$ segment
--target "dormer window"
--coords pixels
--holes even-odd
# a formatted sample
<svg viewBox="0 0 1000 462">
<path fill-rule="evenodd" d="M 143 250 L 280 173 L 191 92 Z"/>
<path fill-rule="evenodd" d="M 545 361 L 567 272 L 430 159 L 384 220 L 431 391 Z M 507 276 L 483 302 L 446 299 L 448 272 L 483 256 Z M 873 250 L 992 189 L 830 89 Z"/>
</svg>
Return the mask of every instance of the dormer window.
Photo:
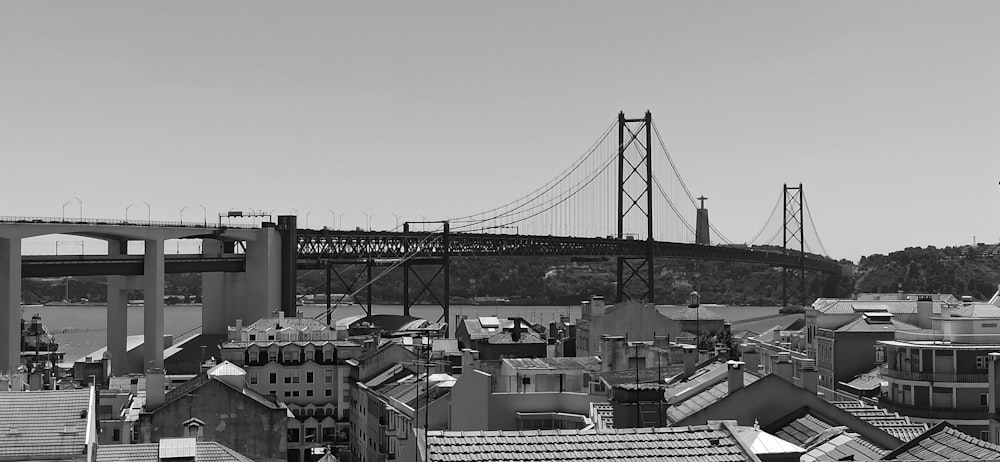
<svg viewBox="0 0 1000 462">
<path fill-rule="evenodd" d="M 186 437 L 195 438 L 199 438 L 204 436 L 204 422 L 199 419 L 195 418 L 187 419 L 183 424 L 184 432 Z"/>
</svg>

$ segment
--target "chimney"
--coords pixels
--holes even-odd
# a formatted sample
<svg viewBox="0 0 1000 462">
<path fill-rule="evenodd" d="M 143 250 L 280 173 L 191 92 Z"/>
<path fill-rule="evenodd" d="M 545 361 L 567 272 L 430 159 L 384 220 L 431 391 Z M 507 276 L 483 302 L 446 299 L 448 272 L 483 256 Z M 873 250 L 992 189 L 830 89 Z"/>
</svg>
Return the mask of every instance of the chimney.
<svg viewBox="0 0 1000 462">
<path fill-rule="evenodd" d="M 470 373 L 473 369 L 474 371 L 475 364 L 479 357 L 479 351 L 466 348 L 461 350 L 462 358 L 462 374 Z"/>
<path fill-rule="evenodd" d="M 812 394 L 817 394 L 818 390 L 818 372 L 815 366 L 815 360 L 811 359 L 803 359 L 799 361 L 799 366 L 801 381 L 801 387 Z"/>
<path fill-rule="evenodd" d="M 661 348 L 669 348 L 669 339 L 670 339 L 669 335 L 664 336 L 658 335 L 654 335 L 654 341 L 653 346 Z"/>
<path fill-rule="evenodd" d="M 786 352 L 780 352 L 774 358 L 774 362 L 772 368 L 773 373 L 786 380 L 791 383 L 794 383 L 793 374 L 793 365 L 791 359 L 790 353 Z"/>
<path fill-rule="evenodd" d="M 164 403 L 165 387 L 165 374 L 164 369 L 154 368 L 147 371 L 146 378 L 146 400 L 145 409 L 148 411 L 155 409 Z"/>
<path fill-rule="evenodd" d="M 697 348 L 693 345 L 682 345 L 683 352 L 684 376 L 685 380 L 689 379 L 695 372 L 697 365 L 697 357 L 698 353 Z"/>
<path fill-rule="evenodd" d="M 591 310 L 590 301 L 582 301 L 581 306 L 581 314 L 583 319 L 591 319 Z"/>
<path fill-rule="evenodd" d="M 756 375 L 759 374 L 759 363 L 760 365 L 759 353 L 757 349 L 757 345 L 754 343 L 747 343 L 741 347 L 742 351 L 742 359 L 746 366 L 746 370 Z"/>
<path fill-rule="evenodd" d="M 592 296 L 590 303 L 592 313 L 591 318 L 599 318 L 603 316 L 605 312 L 605 302 L 603 296 Z"/>
<path fill-rule="evenodd" d="M 511 337 L 512 341 L 516 343 L 520 341 L 521 335 L 521 319 L 516 317 L 512 318 L 507 318 L 513 321 L 513 329 L 511 333 Z"/>
<path fill-rule="evenodd" d="M 917 323 L 920 328 L 931 328 L 931 318 L 933 315 L 933 302 L 930 296 L 922 295 L 917 297 Z"/>
<path fill-rule="evenodd" d="M 236 319 L 236 327 L 237 331 L 241 331 L 243 327 L 243 320 L 241 319 Z"/>
<path fill-rule="evenodd" d="M 744 387 L 744 372 L 745 362 L 731 360 L 727 361 L 728 371 L 728 393 L 731 394 Z"/>
</svg>

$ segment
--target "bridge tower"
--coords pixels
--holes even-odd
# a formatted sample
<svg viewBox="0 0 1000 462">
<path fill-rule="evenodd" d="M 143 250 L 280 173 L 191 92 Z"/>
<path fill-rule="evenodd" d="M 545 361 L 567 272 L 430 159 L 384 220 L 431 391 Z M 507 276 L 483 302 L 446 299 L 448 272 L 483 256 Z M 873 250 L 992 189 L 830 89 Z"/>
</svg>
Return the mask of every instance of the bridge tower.
<svg viewBox="0 0 1000 462">
<path fill-rule="evenodd" d="M 438 304 L 442 310 L 442 315 L 436 322 L 450 322 L 450 225 L 448 221 L 415 223 L 442 223 L 443 229 L 439 237 L 428 236 L 428 233 L 410 233 L 411 222 L 405 222 L 403 226 L 404 240 L 404 254 L 410 255 L 411 250 L 409 244 L 410 239 L 432 239 L 432 247 L 437 247 L 427 256 L 415 256 L 403 259 L 403 315 L 410 316 L 411 307 L 419 302 L 425 295 Z M 440 281 L 440 292 L 435 292 L 435 285 Z M 411 288 L 411 278 L 419 284 Z"/>
<path fill-rule="evenodd" d="M 801 182 L 797 187 L 784 184 L 783 189 L 783 253 L 787 255 L 798 251 L 799 268 L 791 270 L 785 266 L 782 270 L 782 302 L 783 310 L 792 310 L 789 305 L 788 282 L 790 271 L 793 278 L 798 277 L 800 295 L 798 306 L 804 308 L 807 302 L 806 297 L 805 272 L 803 195 L 803 188 Z"/>
<path fill-rule="evenodd" d="M 627 119 L 622 111 L 619 115 L 618 132 L 618 175 L 617 240 L 632 239 L 642 237 L 624 233 L 626 218 L 636 215 L 646 223 L 646 251 L 644 255 L 619 255 L 617 259 L 617 301 L 633 300 L 654 303 L 654 278 L 655 242 L 653 235 L 654 216 L 653 211 L 652 137 L 651 114 L 648 110 L 642 119 Z"/>
</svg>

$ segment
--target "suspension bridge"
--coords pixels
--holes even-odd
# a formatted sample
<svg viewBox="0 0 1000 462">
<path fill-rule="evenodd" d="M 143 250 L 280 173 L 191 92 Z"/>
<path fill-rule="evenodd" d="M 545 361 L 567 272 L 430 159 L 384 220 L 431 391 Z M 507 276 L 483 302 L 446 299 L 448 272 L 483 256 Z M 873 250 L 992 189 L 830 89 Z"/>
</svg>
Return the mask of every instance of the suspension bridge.
<svg viewBox="0 0 1000 462">
<path fill-rule="evenodd" d="M 335 278 L 353 296 L 367 288 L 370 309 L 373 267 L 383 267 L 379 274 L 400 267 L 404 270 L 402 303 L 405 315 L 413 304 L 430 300 L 442 305 L 445 320 L 448 316 L 449 259 L 456 257 L 483 256 L 607 256 L 617 258 L 617 300 L 636 300 L 655 303 L 655 260 L 662 258 L 701 259 L 765 264 L 782 269 L 783 306 L 806 305 L 805 271 L 818 271 L 827 276 L 827 292 L 837 286 L 841 267 L 828 257 L 817 231 L 801 185 L 784 185 L 766 221 L 752 238 L 740 243 L 731 240 L 709 221 L 703 197 L 695 197 L 684 181 L 648 110 L 643 118 L 629 119 L 622 112 L 581 156 L 551 180 L 515 200 L 485 211 L 437 222 L 407 222 L 399 229 L 383 232 L 320 230 L 296 230 L 298 269 L 326 269 L 328 292 Z"/>
<path fill-rule="evenodd" d="M 752 239 L 736 244 L 711 223 L 702 198 L 695 198 L 684 181 L 648 110 L 642 118 L 632 119 L 620 113 L 582 155 L 554 178 L 515 200 L 481 212 L 445 220 L 404 223 L 400 229 L 378 232 L 298 229 L 295 216 L 278 216 L 277 223 L 263 222 L 257 227 L 224 226 L 220 224 L 88 219 L 0 217 L 0 318 L 8 324 L 7 341 L 0 343 L 0 371 L 17 362 L 17 331 L 22 277 L 108 274 L 108 347 L 113 357 L 125 357 L 126 292 L 135 289 L 144 291 L 144 334 L 153 344 L 145 350 L 143 364 L 163 365 L 163 275 L 174 272 L 202 272 L 202 334 L 222 334 L 239 319 L 258 319 L 277 307 L 293 317 L 296 309 L 298 270 L 326 270 L 328 302 L 335 277 L 353 297 L 366 290 L 369 315 L 372 284 L 393 270 L 403 270 L 402 306 L 405 315 L 415 303 L 437 302 L 443 310 L 441 319 L 449 319 L 450 259 L 471 256 L 614 256 L 617 264 L 616 299 L 655 303 L 655 260 L 669 258 L 733 261 L 766 264 L 782 270 L 783 305 L 807 305 L 805 273 L 813 270 L 827 276 L 826 291 L 837 285 L 841 267 L 826 257 L 801 185 L 785 185 L 767 220 Z M 21 256 L 21 239 L 50 234 L 78 235 L 108 241 L 108 255 Z M 201 253 L 165 256 L 164 241 L 171 239 L 201 239 Z M 144 241 L 143 255 L 128 254 L 128 241 Z"/>
</svg>

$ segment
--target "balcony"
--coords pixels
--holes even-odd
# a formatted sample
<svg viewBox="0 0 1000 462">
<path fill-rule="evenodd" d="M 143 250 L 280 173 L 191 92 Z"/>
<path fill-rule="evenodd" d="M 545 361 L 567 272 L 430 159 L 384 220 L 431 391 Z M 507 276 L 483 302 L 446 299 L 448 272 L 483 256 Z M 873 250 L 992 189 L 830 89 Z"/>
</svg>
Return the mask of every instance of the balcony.
<svg viewBox="0 0 1000 462">
<path fill-rule="evenodd" d="M 923 372 L 903 371 L 892 369 L 887 369 L 882 372 L 885 376 L 898 379 L 925 382 L 940 382 L 963 383 L 989 383 L 988 374 L 970 373 L 939 373 Z"/>
<path fill-rule="evenodd" d="M 988 417 L 988 410 L 985 406 L 981 409 L 954 409 L 948 408 L 916 407 L 894 403 L 886 400 L 880 400 L 877 405 L 892 412 L 897 412 L 901 415 L 918 418 L 950 420 L 986 420 Z"/>
</svg>

